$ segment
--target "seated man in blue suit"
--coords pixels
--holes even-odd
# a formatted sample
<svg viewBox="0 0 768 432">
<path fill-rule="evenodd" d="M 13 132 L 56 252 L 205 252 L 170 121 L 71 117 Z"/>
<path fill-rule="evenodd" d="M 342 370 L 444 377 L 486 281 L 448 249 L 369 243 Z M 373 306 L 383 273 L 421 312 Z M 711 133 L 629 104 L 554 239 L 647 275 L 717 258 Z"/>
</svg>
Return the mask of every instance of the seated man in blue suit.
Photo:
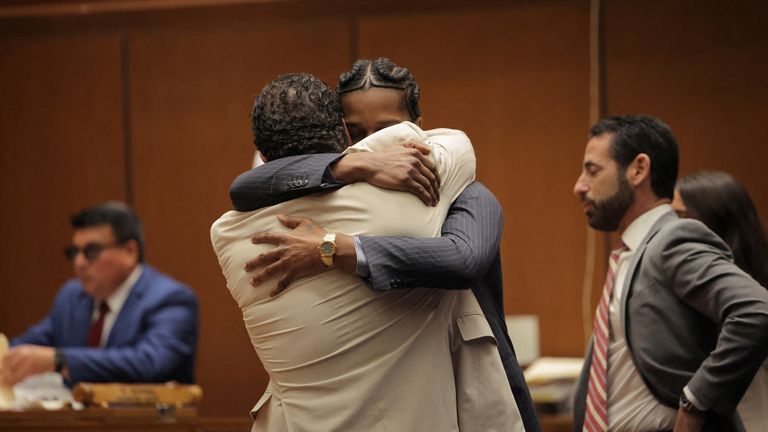
<svg viewBox="0 0 768 432">
<path fill-rule="evenodd" d="M 190 289 L 143 263 L 143 242 L 140 221 L 133 211 L 123 203 L 111 202 L 94 206 L 72 216 L 73 237 L 71 246 L 64 251 L 73 265 L 76 278 L 66 282 L 57 295 L 49 315 L 13 340 L 0 369 L 0 383 L 15 385 L 29 376 L 50 371 L 59 371 L 69 385 L 79 382 L 157 382 L 176 381 L 188 384 L 194 382 L 194 366 L 198 329 L 198 307 L 196 297 Z"/>
</svg>

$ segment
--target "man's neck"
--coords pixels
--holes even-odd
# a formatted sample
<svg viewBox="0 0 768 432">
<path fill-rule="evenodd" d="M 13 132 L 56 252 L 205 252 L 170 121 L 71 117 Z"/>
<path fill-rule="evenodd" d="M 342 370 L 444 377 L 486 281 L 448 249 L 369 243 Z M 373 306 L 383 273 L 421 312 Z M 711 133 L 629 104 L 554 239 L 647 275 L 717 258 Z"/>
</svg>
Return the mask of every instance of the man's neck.
<svg viewBox="0 0 768 432">
<path fill-rule="evenodd" d="M 630 224 L 639 217 L 652 209 L 664 204 L 670 204 L 671 200 L 667 198 L 659 198 L 654 196 L 650 199 L 641 200 L 639 199 L 628 209 L 621 221 L 617 230 L 619 236 L 620 238 Z"/>
</svg>

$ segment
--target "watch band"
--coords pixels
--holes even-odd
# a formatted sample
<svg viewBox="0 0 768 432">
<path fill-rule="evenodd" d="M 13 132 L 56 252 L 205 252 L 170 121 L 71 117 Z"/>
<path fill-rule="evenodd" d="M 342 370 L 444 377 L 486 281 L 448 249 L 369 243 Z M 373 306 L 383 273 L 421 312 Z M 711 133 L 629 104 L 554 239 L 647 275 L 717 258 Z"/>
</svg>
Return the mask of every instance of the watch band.
<svg viewBox="0 0 768 432">
<path fill-rule="evenodd" d="M 54 359 L 54 364 L 55 372 L 60 373 L 66 366 L 66 357 L 65 357 L 63 352 L 57 349 L 55 350 Z"/>
<path fill-rule="evenodd" d="M 698 408 L 688 399 L 683 392 L 679 400 L 679 408 L 684 411 L 692 413 L 700 414 L 704 412 Z"/>
<path fill-rule="evenodd" d="M 336 238 L 336 233 L 326 233 L 318 247 L 321 262 L 327 267 L 333 267 L 333 258 L 337 250 L 337 246 L 335 242 Z"/>
</svg>

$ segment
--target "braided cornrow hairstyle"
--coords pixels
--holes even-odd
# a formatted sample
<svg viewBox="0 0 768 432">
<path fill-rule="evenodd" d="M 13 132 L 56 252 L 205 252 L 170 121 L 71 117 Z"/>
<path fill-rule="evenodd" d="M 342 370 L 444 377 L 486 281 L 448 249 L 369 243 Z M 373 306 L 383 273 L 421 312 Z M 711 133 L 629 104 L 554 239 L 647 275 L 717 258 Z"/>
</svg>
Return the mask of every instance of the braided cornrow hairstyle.
<svg viewBox="0 0 768 432">
<path fill-rule="evenodd" d="M 254 138 L 254 143 L 267 160 L 273 160 L 288 156 L 318 153 L 339 153 L 345 149 L 346 135 L 342 120 L 342 113 L 339 96 L 321 80 L 309 74 L 283 74 L 265 86 L 255 101 L 252 113 L 252 123 Z"/>
<path fill-rule="evenodd" d="M 409 69 L 395 65 L 392 61 L 383 57 L 372 60 L 362 59 L 355 62 L 350 71 L 341 74 L 336 92 L 340 95 L 359 90 L 365 90 L 373 87 L 384 88 L 400 89 L 405 91 L 405 104 L 413 122 L 422 115 L 419 106 L 420 90 L 412 74 Z"/>
</svg>

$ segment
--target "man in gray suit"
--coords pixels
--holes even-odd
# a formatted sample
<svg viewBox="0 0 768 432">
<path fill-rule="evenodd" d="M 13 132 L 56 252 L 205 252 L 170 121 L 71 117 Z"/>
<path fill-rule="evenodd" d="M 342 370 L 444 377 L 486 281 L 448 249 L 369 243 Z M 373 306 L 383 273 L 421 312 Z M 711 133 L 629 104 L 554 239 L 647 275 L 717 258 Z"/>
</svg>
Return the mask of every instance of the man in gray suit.
<svg viewBox="0 0 768 432">
<path fill-rule="evenodd" d="M 670 206 L 678 169 L 678 147 L 670 129 L 658 119 L 645 116 L 620 116 L 603 119 L 592 127 L 585 152 L 582 172 L 574 187 L 574 192 L 581 200 L 590 226 L 598 230 L 619 233 L 620 245 L 612 254 L 602 300 L 596 313 L 593 335 L 575 397 L 575 431 L 665 431 L 720 431 L 743 430 L 735 408 L 768 353 L 768 292 L 732 263 L 732 254 L 726 245 L 702 223 L 692 219 L 679 219 Z"/>
<path fill-rule="evenodd" d="M 337 234 L 338 253 L 347 257 L 343 262 L 352 264 L 340 269 L 360 275 L 374 291 L 421 287 L 459 289 L 471 288 L 497 340 L 497 347 L 513 394 L 527 432 L 541 431 L 526 383 L 507 332 L 504 316 L 500 248 L 501 231 L 503 223 L 502 209 L 493 194 L 481 183 L 475 182 L 466 188 L 451 206 L 439 238 L 375 237 L 350 237 Z M 232 185 L 230 192 L 234 207 L 237 211 L 249 211 L 316 192 L 333 190 L 350 183 L 365 181 L 383 188 L 410 191 L 431 205 L 437 198 L 434 177 L 416 149 L 407 149 L 401 152 L 383 152 L 340 156 L 336 154 L 298 156 L 283 158 L 242 174 Z M 408 69 L 398 67 L 387 59 L 358 60 L 349 72 L 341 75 L 338 90 L 352 141 L 356 142 L 381 129 L 406 120 L 422 125 L 419 103 L 419 88 Z M 253 268 L 271 263 L 267 270 L 254 274 L 254 285 L 275 273 L 282 275 L 280 286 L 284 288 L 292 281 L 322 271 L 317 250 L 323 231 L 306 219 L 303 227 L 279 237 L 280 246 L 271 253 L 262 255 L 250 263 Z M 307 226 L 315 227 L 313 231 L 306 231 Z M 267 235 L 272 243 L 276 236 Z"/>
</svg>

